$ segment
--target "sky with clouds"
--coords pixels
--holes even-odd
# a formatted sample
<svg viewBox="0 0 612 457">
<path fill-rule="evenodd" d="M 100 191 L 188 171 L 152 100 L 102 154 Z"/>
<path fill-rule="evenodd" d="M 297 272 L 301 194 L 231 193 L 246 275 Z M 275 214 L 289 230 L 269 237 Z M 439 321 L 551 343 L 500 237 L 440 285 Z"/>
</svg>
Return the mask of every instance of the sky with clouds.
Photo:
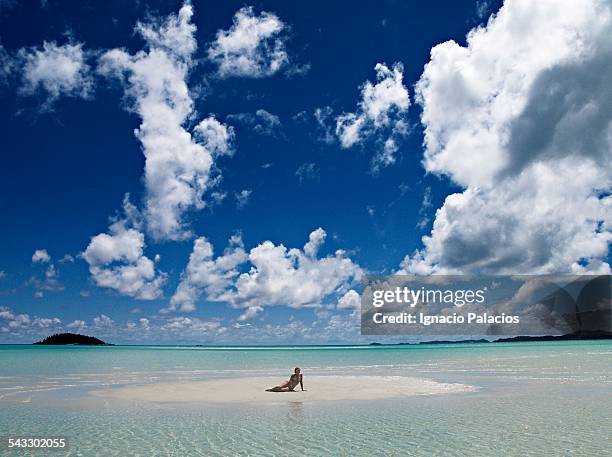
<svg viewBox="0 0 612 457">
<path fill-rule="evenodd" d="M 358 317 L 360 281 L 367 274 L 466 274 L 609 273 L 612 235 L 612 32 L 612 5 L 602 0 L 413 2 L 240 2 L 172 1 L 81 3 L 0 0 L 0 126 L 2 137 L 0 259 L 0 342 L 29 342 L 59 330 L 92 334 L 117 343 L 206 344 L 361 343 Z"/>
</svg>

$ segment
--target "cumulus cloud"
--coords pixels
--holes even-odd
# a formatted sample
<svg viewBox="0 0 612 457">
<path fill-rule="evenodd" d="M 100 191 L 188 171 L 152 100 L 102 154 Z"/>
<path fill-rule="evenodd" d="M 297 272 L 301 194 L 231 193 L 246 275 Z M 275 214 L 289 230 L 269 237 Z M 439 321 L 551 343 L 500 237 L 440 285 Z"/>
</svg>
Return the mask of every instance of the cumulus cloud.
<svg viewBox="0 0 612 457">
<path fill-rule="evenodd" d="M 236 121 L 251 127 L 253 131 L 261 135 L 274 136 L 282 136 L 282 124 L 279 117 L 263 109 L 259 109 L 254 113 L 248 113 L 248 112 L 229 115 L 225 118 L 229 121 Z"/>
<path fill-rule="evenodd" d="M 237 320 L 241 322 L 249 320 L 253 318 L 258 314 L 263 311 L 263 307 L 259 306 L 251 306 L 246 309 L 237 319 Z"/>
<path fill-rule="evenodd" d="M 169 307 L 164 311 L 192 311 L 196 309 L 196 302 L 202 291 L 209 297 L 217 298 L 228 288 L 232 285 L 239 273 L 237 267 L 245 262 L 248 258 L 242 240 L 238 234 L 229 239 L 229 245 L 222 254 L 215 259 L 213 246 L 204 236 L 195 240 L 193 249 L 187 266 L 181 277 L 181 282 L 171 299 Z"/>
<path fill-rule="evenodd" d="M 194 136 L 196 140 L 214 156 L 229 155 L 233 154 L 232 147 L 235 135 L 233 128 L 224 125 L 213 117 L 210 117 L 203 120 L 194 127 Z"/>
<path fill-rule="evenodd" d="M 436 214 L 431 234 L 423 238 L 424 248 L 403 260 L 402 271 L 422 274 L 451 272 L 522 273 L 571 272 L 609 273 L 610 268 L 606 261 L 612 236 L 612 198 L 609 191 L 612 187 L 612 101 L 609 82 L 612 75 L 612 12 L 609 3 L 596 0 L 578 4 L 572 1 L 535 3 L 523 0 L 509 0 L 485 27 L 474 28 L 469 34 L 466 48 L 450 41 L 435 46 L 416 88 L 416 99 L 423 109 L 421 120 L 425 128 L 425 151 L 423 165 L 428 172 L 447 176 L 465 190 L 448 196 Z"/>
<path fill-rule="evenodd" d="M 140 224 L 136 210 L 129 202 L 129 198 L 126 194 L 124 205 L 125 218 L 116 220 L 109 226 L 109 233 L 103 233 L 93 236 L 82 256 L 88 264 L 91 277 L 97 286 L 112 289 L 123 295 L 145 300 L 156 299 L 162 295 L 161 289 L 167 278 L 166 274 L 158 271 L 153 260 L 144 255 L 145 242 L 144 235 L 140 230 Z"/>
<path fill-rule="evenodd" d="M 264 306 L 283 305 L 298 308 L 308 306 L 318 306 L 326 300 L 347 292 L 352 283 L 361 277 L 363 271 L 340 249 L 333 255 L 319 258 L 318 253 L 326 238 L 326 232 L 320 228 L 311 233 L 303 249 L 288 249 L 282 244 L 276 245 L 270 241 L 266 241 L 255 247 L 246 254 L 241 243 L 230 240 L 230 246 L 222 256 L 215 258 L 211 245 L 204 239 L 197 240 L 187 268 L 182 277 L 181 283 L 171 301 L 172 306 L 182 305 L 191 309 L 195 307 L 195 302 L 203 291 L 208 301 L 226 302 L 237 308 L 247 308 L 242 320 L 260 311 Z M 241 274 L 239 267 L 249 268 Z"/>
<path fill-rule="evenodd" d="M 337 308 L 342 309 L 360 309 L 361 303 L 360 295 L 354 290 L 350 290 L 344 295 L 340 299 L 337 304 Z"/>
<path fill-rule="evenodd" d="M 286 25 L 274 14 L 269 12 L 263 12 L 258 15 L 255 14 L 252 7 L 243 7 L 234 15 L 233 24 L 229 30 L 219 30 L 214 41 L 207 50 L 208 58 L 217 65 L 219 77 L 246 77 L 259 78 L 273 75 L 287 65 L 289 60 L 285 47 L 285 42 L 282 32 L 286 29 Z"/>
<path fill-rule="evenodd" d="M 94 328 L 101 329 L 109 329 L 113 327 L 114 325 L 114 321 L 108 316 L 104 314 L 102 314 L 92 319 L 94 320 L 92 325 Z"/>
<path fill-rule="evenodd" d="M 88 320 L 76 319 L 64 325 L 58 317 L 41 317 L 21 314 L 9 308 L 0 307 L 0 339 L 4 342 L 32 342 L 54 333 L 70 331 L 80 333 L 92 332 L 110 342 L 125 342 L 158 344 L 162 342 L 200 344 L 206 343 L 223 344 L 282 344 L 295 343 L 310 344 L 350 342 L 350 343 L 363 342 L 359 334 L 360 315 L 353 309 L 333 312 L 328 309 L 318 308 L 316 313 L 317 319 L 312 322 L 305 322 L 292 317 L 287 320 L 273 324 L 252 319 L 263 311 L 263 307 L 254 306 L 245 309 L 232 325 L 225 325 L 222 319 L 204 319 L 199 317 L 171 316 L 165 314 L 120 321 L 108 315 L 102 314 Z"/>
<path fill-rule="evenodd" d="M 19 62 L 22 66 L 22 84 L 19 92 L 25 95 L 31 95 L 41 91 L 47 98 L 45 107 L 50 108 L 55 101 L 61 96 L 88 98 L 93 92 L 93 80 L 87 60 L 87 56 L 82 43 L 68 43 L 60 46 L 55 42 L 48 42 L 44 41 L 42 48 L 25 48 L 20 51 L 18 57 Z"/>
<path fill-rule="evenodd" d="M 380 149 L 371 161 L 374 172 L 396 162 L 395 154 L 399 148 L 399 140 L 408 133 L 406 114 L 410 104 L 409 92 L 403 83 L 403 67 L 402 63 L 396 63 L 390 68 L 380 62 L 375 67 L 376 75 L 376 84 L 366 80 L 361 89 L 361 99 L 355 112 L 346 112 L 336 117 L 335 133 L 340 142 L 341 148 L 348 148 L 362 144 L 367 140 L 373 138 L 380 144 Z M 325 111 L 314 112 L 317 120 L 320 124 L 324 122 Z"/>
<path fill-rule="evenodd" d="M 149 319 L 145 318 L 140 318 L 138 322 L 139 322 L 140 326 L 143 330 L 148 331 L 150 330 L 150 323 Z"/>
<path fill-rule="evenodd" d="M 66 328 L 79 330 L 87 328 L 87 325 L 85 321 L 81 320 L 75 320 L 66 325 Z"/>
<path fill-rule="evenodd" d="M 48 263 L 51 261 L 51 257 L 45 249 L 38 249 L 40 250 L 35 250 L 35 251 L 32 256 L 32 262 L 35 263 Z"/>
<path fill-rule="evenodd" d="M 43 330 L 60 326 L 62 323 L 61 319 L 54 317 L 45 317 L 31 316 L 28 314 L 20 314 L 8 307 L 0 306 L 0 332 L 11 334 L 15 336 L 26 335 L 34 335 Z"/>
<path fill-rule="evenodd" d="M 218 331 L 222 325 L 217 321 L 209 321 L 198 318 L 193 318 L 181 316 L 179 317 L 173 317 L 168 319 L 161 329 L 182 332 L 202 332 L 204 333 L 212 331 Z"/>
<path fill-rule="evenodd" d="M 142 145 L 145 161 L 146 206 L 144 212 L 148 231 L 155 240 L 179 240 L 189 238 L 191 233 L 184 220 L 184 214 L 190 209 L 200 209 L 204 207 L 204 193 L 217 182 L 212 175 L 215 157 L 232 153 L 233 130 L 225 126 L 212 117 L 202 120 L 189 132 L 184 125 L 194 114 L 194 108 L 187 84 L 189 72 L 193 65 L 193 54 L 196 50 L 195 27 L 191 21 L 193 9 L 191 4 L 185 2 L 177 15 L 171 15 L 164 20 L 136 24 L 136 30 L 145 41 L 146 48 L 132 55 L 121 49 L 115 49 L 105 52 L 100 59 L 98 70 L 101 74 L 119 79 L 122 83 L 131 107 L 141 118 L 142 122 L 135 133 Z"/>
</svg>

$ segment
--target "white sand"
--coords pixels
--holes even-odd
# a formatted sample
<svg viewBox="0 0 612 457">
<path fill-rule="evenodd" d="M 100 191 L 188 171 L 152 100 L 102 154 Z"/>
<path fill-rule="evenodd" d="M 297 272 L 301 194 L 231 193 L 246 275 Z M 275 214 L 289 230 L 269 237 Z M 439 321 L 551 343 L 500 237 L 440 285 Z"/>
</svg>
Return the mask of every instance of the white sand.
<svg viewBox="0 0 612 457">
<path fill-rule="evenodd" d="M 284 379 L 275 377 L 234 378 L 221 380 L 163 383 L 129 386 L 107 390 L 90 392 L 95 396 L 119 399 L 156 402 L 198 402 L 221 403 L 261 403 L 348 400 L 372 400 L 407 397 L 422 395 L 435 395 L 473 391 L 477 389 L 470 385 L 442 383 L 425 379 L 391 376 L 304 376 L 305 391 L 301 392 L 298 385 L 296 392 L 266 392 L 264 389 L 280 384 Z"/>
</svg>

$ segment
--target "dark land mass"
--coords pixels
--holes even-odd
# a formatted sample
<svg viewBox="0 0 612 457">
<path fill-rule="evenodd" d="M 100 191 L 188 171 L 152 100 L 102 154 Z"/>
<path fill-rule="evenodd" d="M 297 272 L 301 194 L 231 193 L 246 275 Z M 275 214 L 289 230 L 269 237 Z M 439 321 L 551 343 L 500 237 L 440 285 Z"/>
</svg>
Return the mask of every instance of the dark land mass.
<svg viewBox="0 0 612 457">
<path fill-rule="evenodd" d="M 105 345 L 112 345 L 92 336 L 88 336 L 79 334 L 69 333 L 61 333 L 52 335 L 46 338 L 41 341 L 33 343 L 35 345 L 98 345 L 96 346 Z"/>
<path fill-rule="evenodd" d="M 582 340 L 593 340 L 612 339 L 612 332 L 602 331 L 584 331 L 565 335 L 553 336 L 520 336 L 496 339 L 495 342 L 509 342 L 532 341 L 559 341 Z"/>
<path fill-rule="evenodd" d="M 521 336 L 501 338 L 494 340 L 480 339 L 458 340 L 442 340 L 424 341 L 417 343 L 397 343 L 394 345 L 411 345 L 434 344 L 464 344 L 469 343 L 473 344 L 480 343 L 495 343 L 518 342 L 547 341 L 564 341 L 587 340 L 603 340 L 612 339 L 612 332 L 604 331 L 583 331 L 569 334 L 555 336 L 551 335 L 537 336 Z M 369 343 L 370 346 L 378 346 L 387 345 L 378 342 Z"/>
<path fill-rule="evenodd" d="M 462 340 L 458 341 L 446 340 L 441 340 L 431 341 L 419 343 L 420 344 L 455 344 L 460 343 L 464 344 L 469 343 L 475 344 L 476 343 L 488 343 L 492 342 L 492 341 L 485 339 L 479 339 L 475 340 Z"/>
</svg>

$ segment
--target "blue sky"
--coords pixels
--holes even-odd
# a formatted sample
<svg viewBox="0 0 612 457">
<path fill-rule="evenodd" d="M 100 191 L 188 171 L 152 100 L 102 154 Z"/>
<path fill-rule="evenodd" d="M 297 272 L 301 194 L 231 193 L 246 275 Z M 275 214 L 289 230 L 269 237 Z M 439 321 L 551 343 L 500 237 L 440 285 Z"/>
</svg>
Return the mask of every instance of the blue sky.
<svg viewBox="0 0 612 457">
<path fill-rule="evenodd" d="M 580 64 L 594 62 L 605 76 L 610 61 L 601 42 L 609 24 L 579 8 L 551 18 L 546 5 L 529 10 L 523 1 L 508 2 L 496 18 L 499 2 L 269 2 L 108 2 L 104 4 L 0 1 L 2 167 L 0 173 L 0 208 L 5 222 L 0 229 L 0 342 L 28 341 L 51 332 L 67 329 L 104 336 L 116 342 L 276 343 L 361 342 L 353 293 L 365 273 L 471 273 L 609 272 L 610 187 L 607 101 L 590 114 L 587 101 L 598 97 L 608 84 L 581 79 Z M 562 103 L 541 87 L 556 87 L 573 102 Z M 591 166 L 600 171 L 587 181 L 568 179 L 571 174 L 590 174 Z M 573 47 L 564 34 L 581 36 L 586 50 Z M 594 9 L 609 12 L 605 5 L 594 1 Z M 571 224 L 566 212 L 579 215 Z M 579 138 L 562 135 L 575 130 Z"/>
</svg>

